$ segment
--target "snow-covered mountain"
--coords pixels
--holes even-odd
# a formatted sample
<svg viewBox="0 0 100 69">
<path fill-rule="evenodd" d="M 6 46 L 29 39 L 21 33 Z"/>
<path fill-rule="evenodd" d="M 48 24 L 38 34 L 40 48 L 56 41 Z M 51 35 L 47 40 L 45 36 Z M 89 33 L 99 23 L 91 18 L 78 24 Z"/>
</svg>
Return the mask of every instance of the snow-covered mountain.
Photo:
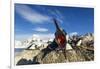
<svg viewBox="0 0 100 69">
<path fill-rule="evenodd" d="M 51 39 L 44 39 L 44 40 L 37 37 L 39 36 L 33 36 L 33 37 L 26 40 L 21 41 L 15 40 L 15 48 L 29 48 L 27 47 L 31 46 L 30 49 L 34 49 L 37 48 L 41 49 L 47 47 L 48 43 L 48 42 L 52 42 L 53 41 L 52 37 Z"/>
<path fill-rule="evenodd" d="M 29 46 L 29 49 L 37 49 L 35 48 L 40 49 L 42 49 L 47 47 L 49 43 L 50 44 L 53 40 L 54 38 L 49 39 L 51 38 L 45 39 L 40 39 L 38 35 L 33 35 L 32 37 L 26 40 L 20 41 L 15 40 L 15 48 L 28 48 Z M 80 46 L 81 44 L 86 45 L 86 44 L 91 42 L 94 43 L 91 41 L 94 41 L 94 35 L 91 33 L 87 33 L 87 34 L 79 36 L 75 36 L 81 38 L 82 38 L 77 44 L 77 46 Z M 72 49 L 70 44 L 68 42 L 66 45 L 67 49 Z M 70 35 L 67 35 L 66 37 L 67 41 L 71 39 L 70 38 L 69 39 Z M 78 35 L 78 34 L 77 33 L 77 35 Z M 71 37 L 72 39 L 72 36 Z"/>
</svg>

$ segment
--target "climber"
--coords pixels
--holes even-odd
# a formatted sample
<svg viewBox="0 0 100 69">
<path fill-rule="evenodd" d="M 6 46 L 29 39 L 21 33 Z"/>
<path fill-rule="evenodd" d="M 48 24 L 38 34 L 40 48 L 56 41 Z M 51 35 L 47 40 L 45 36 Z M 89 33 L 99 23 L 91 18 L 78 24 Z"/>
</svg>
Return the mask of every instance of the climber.
<svg viewBox="0 0 100 69">
<path fill-rule="evenodd" d="M 64 55 L 66 60 L 66 42 L 67 44 L 66 36 L 66 32 L 58 26 L 58 24 L 56 20 L 57 19 L 53 19 L 54 23 L 56 27 L 55 37 L 52 43 L 47 46 L 47 48 L 42 50 L 44 52 L 44 56 L 43 54 L 42 59 L 46 56 L 46 54 L 50 53 L 52 50 L 56 50 L 57 51 L 62 50 L 62 51 Z"/>
</svg>

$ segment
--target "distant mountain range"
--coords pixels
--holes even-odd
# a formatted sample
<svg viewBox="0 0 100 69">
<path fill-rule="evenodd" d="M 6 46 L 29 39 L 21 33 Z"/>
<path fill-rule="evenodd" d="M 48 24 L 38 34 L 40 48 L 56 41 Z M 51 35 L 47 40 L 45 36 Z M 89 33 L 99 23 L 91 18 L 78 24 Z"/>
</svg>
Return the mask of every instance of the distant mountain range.
<svg viewBox="0 0 100 69">
<path fill-rule="evenodd" d="M 18 40 L 15 40 L 15 48 L 28 48 L 30 46 L 30 49 L 42 48 L 41 49 L 47 47 L 49 43 L 50 44 L 53 41 L 53 38 L 50 39 L 50 38 L 49 39 L 45 39 L 44 40 L 36 37 L 34 36 L 33 37 L 26 40 L 23 40 L 23 41 L 18 41 Z M 70 35 L 67 35 L 66 38 L 67 38 L 67 41 L 71 40 L 70 38 L 72 38 L 72 36 L 75 36 L 79 38 L 82 38 L 79 42 L 77 42 L 77 45 L 83 44 L 84 45 L 87 44 L 88 42 L 91 42 L 94 41 L 94 34 L 93 33 L 88 33 L 84 35 L 79 35 L 77 34 L 77 35 L 72 35 L 70 36 Z M 67 43 L 67 47 L 68 47 L 68 49 L 71 49 L 70 44 L 69 43 Z M 73 40 L 73 39 L 72 40 Z"/>
</svg>

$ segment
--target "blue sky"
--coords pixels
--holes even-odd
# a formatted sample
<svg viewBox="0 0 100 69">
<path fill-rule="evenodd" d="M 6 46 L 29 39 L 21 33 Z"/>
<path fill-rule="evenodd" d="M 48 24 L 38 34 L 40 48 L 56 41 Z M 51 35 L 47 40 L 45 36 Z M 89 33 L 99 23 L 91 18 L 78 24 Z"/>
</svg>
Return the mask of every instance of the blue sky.
<svg viewBox="0 0 100 69">
<path fill-rule="evenodd" d="M 92 8 L 72 7 L 68 7 L 52 6 L 41 5 L 23 4 L 15 4 L 15 14 L 14 12 L 15 18 L 15 40 L 21 40 L 26 39 L 32 36 L 34 36 L 42 38 L 54 37 L 55 27 L 52 19 L 55 18 L 58 20 L 60 27 L 61 27 L 69 34 L 74 34 L 72 33 L 81 34 L 85 34 L 89 32 L 92 33 L 94 33 L 94 9 Z"/>
</svg>

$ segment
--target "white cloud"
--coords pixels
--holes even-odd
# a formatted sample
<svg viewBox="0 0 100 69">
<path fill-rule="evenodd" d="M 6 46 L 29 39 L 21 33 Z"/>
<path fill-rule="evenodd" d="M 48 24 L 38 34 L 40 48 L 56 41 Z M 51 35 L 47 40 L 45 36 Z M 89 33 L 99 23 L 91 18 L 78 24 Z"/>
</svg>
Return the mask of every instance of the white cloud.
<svg viewBox="0 0 100 69">
<path fill-rule="evenodd" d="M 23 18 L 32 23 L 45 23 L 45 21 L 50 21 L 50 17 L 42 14 L 37 11 L 36 11 L 29 7 L 25 5 L 16 5 L 16 9 L 15 7 L 17 13 L 19 13 Z"/>
<path fill-rule="evenodd" d="M 53 39 L 54 38 L 54 34 L 53 33 L 49 33 L 47 34 L 33 34 L 33 37 L 41 39 L 45 40 L 43 39 Z"/>
<path fill-rule="evenodd" d="M 33 30 L 39 32 L 47 32 L 49 30 L 45 28 L 36 27 L 38 28 L 32 29 Z"/>
<path fill-rule="evenodd" d="M 78 32 L 73 32 L 69 34 L 70 36 L 77 35 L 78 35 Z"/>
</svg>

